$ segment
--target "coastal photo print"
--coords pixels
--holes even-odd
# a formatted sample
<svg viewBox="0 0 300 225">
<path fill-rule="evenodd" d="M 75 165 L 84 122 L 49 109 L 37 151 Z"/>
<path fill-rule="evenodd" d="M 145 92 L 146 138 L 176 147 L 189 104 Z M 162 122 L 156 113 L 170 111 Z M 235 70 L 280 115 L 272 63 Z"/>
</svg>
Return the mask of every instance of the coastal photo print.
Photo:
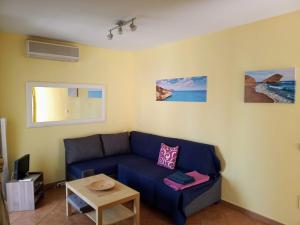
<svg viewBox="0 0 300 225">
<path fill-rule="evenodd" d="M 295 103 L 295 84 L 296 86 L 295 77 L 295 68 L 289 68 L 287 69 L 270 70 L 254 71 L 249 71 L 245 73 L 245 92 L 244 101 L 247 103 Z"/>
<path fill-rule="evenodd" d="M 164 101 L 187 102 L 207 102 L 207 76 L 194 76 L 196 77 L 179 78 L 169 79 L 165 79 L 156 81 L 156 101 Z"/>
</svg>

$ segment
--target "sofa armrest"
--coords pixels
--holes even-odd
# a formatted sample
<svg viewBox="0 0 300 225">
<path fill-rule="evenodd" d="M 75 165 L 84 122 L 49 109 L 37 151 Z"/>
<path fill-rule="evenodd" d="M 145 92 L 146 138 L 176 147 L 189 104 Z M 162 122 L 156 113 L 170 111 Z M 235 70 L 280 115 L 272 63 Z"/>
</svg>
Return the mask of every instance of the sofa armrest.
<svg viewBox="0 0 300 225">
<path fill-rule="evenodd" d="M 221 186 L 222 178 L 220 175 L 219 177 L 214 179 L 216 179 L 216 181 L 211 188 L 194 199 L 194 200 L 184 207 L 183 211 L 187 217 L 211 205 L 220 201 L 221 199 Z"/>
</svg>

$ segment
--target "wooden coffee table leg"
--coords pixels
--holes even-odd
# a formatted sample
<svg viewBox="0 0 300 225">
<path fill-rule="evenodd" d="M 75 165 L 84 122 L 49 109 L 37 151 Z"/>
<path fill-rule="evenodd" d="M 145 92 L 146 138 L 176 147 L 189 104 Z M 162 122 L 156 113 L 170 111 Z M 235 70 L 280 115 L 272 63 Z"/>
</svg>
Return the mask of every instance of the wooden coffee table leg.
<svg viewBox="0 0 300 225">
<path fill-rule="evenodd" d="M 96 221 L 96 225 L 102 225 L 103 223 L 103 217 L 102 208 L 98 208 L 96 211 L 96 219 L 95 217 Z"/>
<path fill-rule="evenodd" d="M 71 192 L 66 185 L 66 216 L 71 216 L 72 213 L 71 209 L 72 211 L 71 205 L 69 203 L 67 197 L 68 199 L 68 197 L 71 193 Z"/>
<path fill-rule="evenodd" d="M 139 195 L 134 199 L 133 204 L 134 202 L 133 206 L 133 210 L 135 214 L 134 219 L 134 225 L 140 225 L 140 197 Z"/>
</svg>

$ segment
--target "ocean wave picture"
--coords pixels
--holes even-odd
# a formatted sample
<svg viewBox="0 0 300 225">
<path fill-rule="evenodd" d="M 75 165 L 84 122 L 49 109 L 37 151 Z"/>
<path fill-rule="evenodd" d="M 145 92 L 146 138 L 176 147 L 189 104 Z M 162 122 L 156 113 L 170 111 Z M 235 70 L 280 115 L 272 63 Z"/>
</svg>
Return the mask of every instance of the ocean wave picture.
<svg viewBox="0 0 300 225">
<path fill-rule="evenodd" d="M 295 68 L 290 68 L 288 69 L 269 70 L 257 71 L 250 71 L 246 72 L 245 77 L 245 93 L 244 98 L 245 102 L 254 103 L 295 103 L 295 88 L 296 84 L 295 79 Z"/>
<path fill-rule="evenodd" d="M 207 102 L 207 76 L 194 76 L 196 77 L 179 78 L 169 79 L 165 79 L 156 81 L 156 101 L 165 101 L 188 102 Z"/>
</svg>

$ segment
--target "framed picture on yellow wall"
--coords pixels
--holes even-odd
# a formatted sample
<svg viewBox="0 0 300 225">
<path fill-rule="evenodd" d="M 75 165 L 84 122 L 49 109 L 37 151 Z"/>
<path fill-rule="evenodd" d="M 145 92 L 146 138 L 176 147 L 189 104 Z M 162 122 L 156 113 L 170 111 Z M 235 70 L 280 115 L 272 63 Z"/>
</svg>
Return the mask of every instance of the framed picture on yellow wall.
<svg viewBox="0 0 300 225">
<path fill-rule="evenodd" d="M 185 102 L 207 102 L 207 76 L 196 76 L 194 77 L 177 78 L 171 79 L 165 79 L 156 81 L 156 101 L 162 101 Z"/>
<path fill-rule="evenodd" d="M 295 90 L 296 86 L 295 75 L 295 68 L 289 68 L 287 69 L 266 70 L 254 71 L 247 71 L 245 74 L 245 84 L 244 101 L 248 103 L 295 103 Z"/>
</svg>

